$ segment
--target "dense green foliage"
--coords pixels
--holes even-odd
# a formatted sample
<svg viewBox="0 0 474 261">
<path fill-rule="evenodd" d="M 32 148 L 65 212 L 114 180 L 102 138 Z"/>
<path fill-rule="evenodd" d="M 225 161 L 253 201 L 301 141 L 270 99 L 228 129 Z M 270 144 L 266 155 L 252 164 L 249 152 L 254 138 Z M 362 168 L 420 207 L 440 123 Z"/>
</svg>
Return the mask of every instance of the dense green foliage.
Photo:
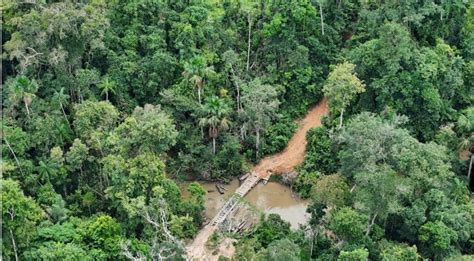
<svg viewBox="0 0 474 261">
<path fill-rule="evenodd" d="M 292 0 L 186 1 L 142 0 L 120 1 L 26 1 L 6 0 L 2 5 L 2 205 L 2 247 L 4 260 L 120 260 L 134 257 L 183 259 L 183 239 L 194 237 L 203 220 L 205 190 L 195 182 L 189 186 L 190 198 L 183 198 L 176 181 L 187 179 L 228 180 L 247 171 L 248 164 L 283 149 L 297 127 L 294 121 L 325 95 L 331 109 L 322 126 L 308 132 L 306 157 L 293 184 L 302 196 L 311 199 L 309 224 L 303 229 L 293 230 L 277 216 L 271 215 L 257 225 L 254 232 L 241 238 L 236 255 L 237 260 L 367 260 L 401 260 L 465 258 L 473 254 L 474 208 L 466 178 L 468 160 L 458 158 L 460 151 L 474 150 L 474 1 L 360 1 Z"/>
</svg>

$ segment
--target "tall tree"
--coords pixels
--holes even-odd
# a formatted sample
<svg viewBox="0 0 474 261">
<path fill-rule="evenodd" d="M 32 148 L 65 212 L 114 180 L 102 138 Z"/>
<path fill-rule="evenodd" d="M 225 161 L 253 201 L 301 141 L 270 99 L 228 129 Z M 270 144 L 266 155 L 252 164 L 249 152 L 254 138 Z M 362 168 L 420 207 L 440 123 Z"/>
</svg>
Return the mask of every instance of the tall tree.
<svg viewBox="0 0 474 261">
<path fill-rule="evenodd" d="M 453 250 L 453 246 L 455 241 L 457 240 L 457 236 L 455 232 L 441 221 L 435 222 L 428 222 L 421 227 L 419 234 L 419 239 L 422 244 L 422 248 L 425 248 L 425 251 L 435 260 L 440 260 L 444 257 L 451 254 Z"/>
<path fill-rule="evenodd" d="M 81 104 L 75 106 L 75 110 L 76 110 L 74 123 L 74 127 L 76 131 L 80 137 L 84 138 L 84 141 L 88 141 L 91 134 L 98 131 L 102 133 L 106 133 L 112 130 L 115 126 L 119 115 L 117 110 L 114 106 L 104 101 L 100 102 L 87 101 Z"/>
<path fill-rule="evenodd" d="M 368 236 L 371 232 L 374 225 L 377 219 L 384 221 L 389 213 L 396 213 L 400 208 L 398 202 L 397 187 L 396 185 L 401 181 L 397 179 L 396 173 L 388 168 L 381 168 L 371 173 L 357 173 L 355 176 L 354 204 L 356 208 L 367 214 L 369 217 L 369 222 L 366 229 L 366 235 Z"/>
<path fill-rule="evenodd" d="M 242 108 L 241 101 L 241 87 L 242 81 L 238 73 L 239 61 L 240 63 L 237 52 L 236 54 L 233 50 L 228 50 L 223 54 L 223 58 L 226 63 L 226 64 L 225 68 L 229 70 L 231 74 L 231 78 L 232 82 L 236 89 L 236 98 L 237 112 L 241 113 L 240 112 Z"/>
<path fill-rule="evenodd" d="M 63 87 L 61 87 L 59 91 L 55 91 L 52 99 L 53 101 L 58 103 L 65 119 L 70 126 L 70 123 L 64 108 L 67 103 L 70 96 L 65 93 L 65 88 Z"/>
<path fill-rule="evenodd" d="M 457 123 L 457 129 L 460 134 L 460 140 L 459 145 L 461 149 L 469 150 L 473 150 L 474 148 L 474 107 L 468 107 L 459 117 Z"/>
<path fill-rule="evenodd" d="M 254 23 L 254 20 L 258 13 L 257 4 L 257 2 L 249 2 L 246 4 L 241 6 L 242 11 L 246 14 L 247 18 L 247 26 L 248 24 L 247 33 L 247 45 L 246 66 L 246 71 L 248 74 L 248 72 L 250 68 L 250 56 L 252 40 L 252 27 Z"/>
<path fill-rule="evenodd" d="M 3 178 L 0 182 L 2 189 L 1 193 L 2 203 L 2 225 L 3 237 L 2 241 L 3 251 L 2 255 L 9 256 L 14 256 L 16 261 L 20 260 L 21 255 L 21 251 L 28 248 L 29 242 L 33 236 L 32 231 L 34 231 L 38 222 L 43 218 L 43 212 L 32 198 L 25 196 L 18 182 L 9 179 L 3 180 Z"/>
<path fill-rule="evenodd" d="M 104 77 L 98 85 L 98 86 L 101 90 L 101 95 L 105 94 L 106 100 L 107 101 L 109 101 L 109 93 L 115 93 L 116 87 L 116 83 L 113 81 L 108 78 L 110 77 Z"/>
<path fill-rule="evenodd" d="M 345 207 L 338 209 L 333 213 L 332 212 L 329 222 L 329 227 L 337 236 L 342 242 L 352 245 L 357 245 L 362 243 L 364 239 L 364 234 L 368 218 L 367 216 L 359 213 L 353 209 L 348 207 Z"/>
<path fill-rule="evenodd" d="M 278 260 L 295 261 L 301 260 L 300 257 L 300 249 L 298 245 L 297 245 L 287 238 L 277 240 L 271 243 L 266 250 L 258 255 L 265 260 L 278 261 Z"/>
<path fill-rule="evenodd" d="M 363 172 L 376 172 L 378 169 L 377 163 L 389 162 L 392 151 L 392 148 L 395 144 L 404 140 L 414 140 L 409 135 L 408 131 L 397 127 L 406 121 L 406 117 L 397 117 L 394 119 L 384 119 L 373 114 L 369 113 L 361 113 L 353 118 L 339 137 L 339 141 L 342 146 L 339 152 L 339 156 L 341 164 L 340 172 L 351 179 L 355 174 Z"/>
<path fill-rule="evenodd" d="M 343 119 L 343 114 L 345 109 L 350 103 L 356 95 L 365 91 L 365 85 L 357 77 L 354 71 L 355 65 L 350 63 L 346 61 L 345 63 L 339 64 L 333 69 L 329 75 L 323 88 L 324 95 L 329 99 L 329 103 L 333 111 L 340 111 L 339 129 L 342 127 Z"/>
<path fill-rule="evenodd" d="M 244 93 L 242 97 L 243 110 L 247 125 L 252 128 L 256 136 L 256 141 L 255 145 L 256 151 L 256 159 L 258 156 L 260 145 L 260 136 L 267 126 L 276 115 L 276 110 L 279 105 L 278 94 L 276 90 L 273 86 L 267 84 L 263 84 L 258 77 L 244 86 Z"/>
<path fill-rule="evenodd" d="M 33 80 L 28 79 L 27 76 L 19 75 L 14 78 L 8 80 L 6 84 L 8 88 L 9 94 L 9 101 L 12 108 L 12 113 L 13 113 L 15 105 L 21 101 L 24 105 L 27 113 L 29 119 L 31 111 L 29 107 L 35 97 L 35 95 L 38 90 L 38 86 L 37 82 L 33 79 Z"/>
<path fill-rule="evenodd" d="M 198 93 L 198 98 L 199 104 L 202 104 L 201 100 L 202 92 L 203 87 L 204 89 L 205 78 L 208 77 L 214 73 L 214 69 L 212 66 L 208 66 L 206 61 L 204 57 L 200 56 L 194 56 L 190 61 L 186 62 L 185 61 L 183 75 L 187 80 L 187 81 L 191 83 L 193 87 L 197 89 Z"/>
<path fill-rule="evenodd" d="M 154 152 L 158 154 L 164 153 L 168 150 L 175 144 L 178 133 L 175 126 L 174 121 L 171 117 L 158 106 L 147 104 L 143 107 L 136 107 L 132 115 L 128 117 L 117 127 L 109 138 L 116 146 L 114 149 L 119 151 L 125 155 L 136 155 L 145 152 Z"/>
<path fill-rule="evenodd" d="M 346 205 L 349 197 L 349 188 L 347 184 L 346 179 L 342 176 L 338 174 L 334 174 L 332 175 L 325 175 L 320 177 L 317 181 L 313 188 L 311 195 L 314 201 L 314 202 L 322 204 L 329 207 L 329 208 L 333 208 Z"/>
<path fill-rule="evenodd" d="M 319 0 L 317 1 L 319 8 L 320 19 L 321 27 L 321 34 L 324 35 L 325 35 L 324 24 L 324 18 L 323 9 L 323 5 L 325 1 L 321 0 Z"/>
<path fill-rule="evenodd" d="M 199 126 L 209 126 L 209 135 L 212 139 L 213 142 L 212 151 L 215 156 L 216 150 L 216 139 L 218 136 L 220 131 L 229 129 L 229 122 L 228 117 L 229 109 L 225 101 L 215 96 L 206 99 L 203 109 L 204 117 L 200 119 Z"/>
</svg>

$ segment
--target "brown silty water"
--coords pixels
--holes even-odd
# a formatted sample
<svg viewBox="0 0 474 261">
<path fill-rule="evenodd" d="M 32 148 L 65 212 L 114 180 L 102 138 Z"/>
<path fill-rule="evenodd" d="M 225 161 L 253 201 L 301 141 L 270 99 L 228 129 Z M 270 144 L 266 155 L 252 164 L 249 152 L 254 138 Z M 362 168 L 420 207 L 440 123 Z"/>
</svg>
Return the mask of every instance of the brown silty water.
<svg viewBox="0 0 474 261">
<path fill-rule="evenodd" d="M 299 224 L 305 224 L 310 216 L 306 212 L 306 208 L 309 202 L 301 199 L 291 192 L 289 187 L 275 182 L 269 182 L 265 185 L 260 183 L 255 187 L 245 196 L 245 200 L 259 210 L 265 213 L 272 213 L 279 214 L 282 218 L 290 223 L 293 228 L 298 228 Z M 229 197 L 239 186 L 239 181 L 235 179 L 228 184 L 222 186 L 227 190 L 225 194 L 221 195 L 217 190 L 214 183 L 210 182 L 203 182 L 199 184 L 208 192 L 205 199 L 205 214 L 208 219 L 212 219 Z M 184 183 L 182 187 L 182 193 L 185 198 L 190 194 L 185 189 L 189 183 Z"/>
</svg>

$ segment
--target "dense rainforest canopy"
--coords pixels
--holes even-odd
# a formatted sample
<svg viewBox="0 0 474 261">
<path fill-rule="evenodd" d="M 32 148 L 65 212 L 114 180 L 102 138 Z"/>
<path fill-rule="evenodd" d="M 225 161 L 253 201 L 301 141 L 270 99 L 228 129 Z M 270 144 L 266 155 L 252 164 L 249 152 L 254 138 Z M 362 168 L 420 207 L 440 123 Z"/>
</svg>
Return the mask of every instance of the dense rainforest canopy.
<svg viewBox="0 0 474 261">
<path fill-rule="evenodd" d="M 206 191 L 195 181 L 188 186 L 189 197 L 183 198 L 178 183 L 184 180 L 229 180 L 244 173 L 264 156 L 281 151 L 297 128 L 296 119 L 324 97 L 328 98 L 330 110 L 321 127 L 309 130 L 305 158 L 291 184 L 302 197 L 311 199 L 309 224 L 292 231 L 289 224 L 274 214 L 264 217 L 251 233 L 237 236 L 235 260 L 443 260 L 472 260 L 474 253 L 474 205 L 468 179 L 469 156 L 474 150 L 474 2 L 467 0 L 386 1 L 366 0 L 174 0 L 107 0 L 26 1 L 4 0 L 2 4 L 2 178 L 1 182 L 2 214 L 2 255 L 4 260 L 70 260 L 185 259 L 184 240 L 194 237 L 202 224 Z"/>
</svg>

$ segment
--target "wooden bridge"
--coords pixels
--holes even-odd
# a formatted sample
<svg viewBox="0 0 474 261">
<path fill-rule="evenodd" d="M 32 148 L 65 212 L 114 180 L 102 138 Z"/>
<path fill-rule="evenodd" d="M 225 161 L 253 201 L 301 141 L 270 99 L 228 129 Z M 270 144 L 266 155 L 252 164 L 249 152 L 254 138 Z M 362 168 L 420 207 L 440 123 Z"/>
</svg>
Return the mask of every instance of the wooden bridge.
<svg viewBox="0 0 474 261">
<path fill-rule="evenodd" d="M 187 247 L 187 260 L 210 260 L 206 255 L 204 247 L 205 243 L 214 231 L 225 221 L 227 217 L 231 216 L 233 212 L 236 208 L 239 203 L 240 198 L 244 197 L 262 178 L 255 172 L 251 172 L 248 176 L 229 199 L 222 207 L 210 223 L 203 228 L 196 237 L 190 246 Z"/>
<path fill-rule="evenodd" d="M 227 217 L 231 213 L 232 213 L 235 208 L 238 204 L 239 198 L 243 197 L 259 182 L 261 178 L 256 173 L 252 172 L 238 188 L 232 196 L 223 206 L 217 214 L 210 223 L 210 225 L 217 226 L 223 222 Z"/>
</svg>

